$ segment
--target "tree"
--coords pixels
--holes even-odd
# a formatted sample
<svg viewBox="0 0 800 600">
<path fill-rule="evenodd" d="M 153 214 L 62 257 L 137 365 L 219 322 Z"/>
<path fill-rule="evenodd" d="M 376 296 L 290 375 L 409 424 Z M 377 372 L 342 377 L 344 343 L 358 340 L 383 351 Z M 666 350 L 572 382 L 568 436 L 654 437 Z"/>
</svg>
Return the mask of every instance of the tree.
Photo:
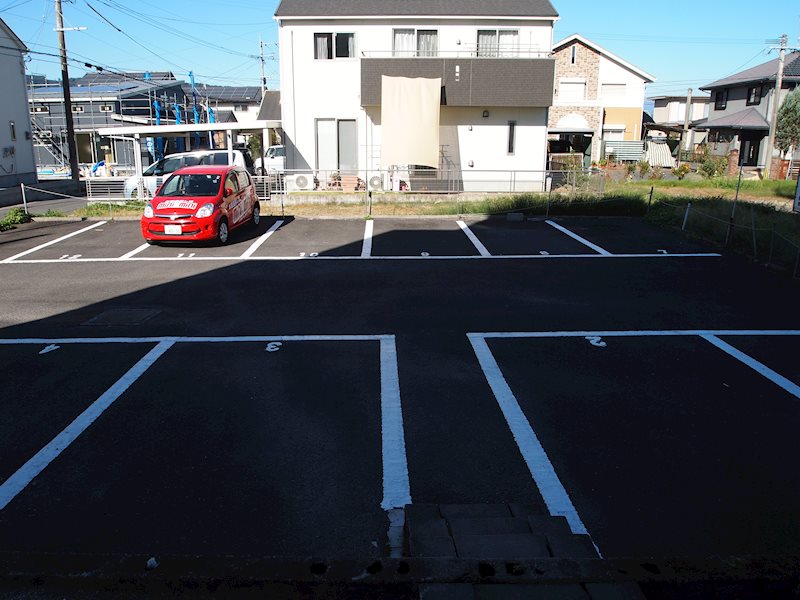
<svg viewBox="0 0 800 600">
<path fill-rule="evenodd" d="M 800 87 L 798 87 L 787 96 L 778 113 L 776 132 L 776 145 L 780 148 L 782 152 L 786 152 L 790 148 L 800 146 Z"/>
</svg>

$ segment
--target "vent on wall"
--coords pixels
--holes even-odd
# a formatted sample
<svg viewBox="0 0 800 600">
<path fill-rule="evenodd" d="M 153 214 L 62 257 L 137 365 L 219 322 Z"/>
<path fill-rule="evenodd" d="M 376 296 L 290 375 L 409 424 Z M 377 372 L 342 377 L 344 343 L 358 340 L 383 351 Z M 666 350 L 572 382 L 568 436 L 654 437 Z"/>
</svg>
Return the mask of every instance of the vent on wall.
<svg viewBox="0 0 800 600">
<path fill-rule="evenodd" d="M 101 105 L 99 109 L 101 111 L 99 112 L 104 112 L 108 113 L 113 112 L 113 107 L 110 105 Z"/>
</svg>

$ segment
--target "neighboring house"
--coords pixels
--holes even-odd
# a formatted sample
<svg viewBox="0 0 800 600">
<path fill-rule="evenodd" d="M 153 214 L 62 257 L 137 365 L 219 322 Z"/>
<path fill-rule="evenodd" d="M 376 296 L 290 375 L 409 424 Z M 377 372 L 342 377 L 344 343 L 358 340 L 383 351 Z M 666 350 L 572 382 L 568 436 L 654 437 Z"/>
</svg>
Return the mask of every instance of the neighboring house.
<svg viewBox="0 0 800 600">
<path fill-rule="evenodd" d="M 653 76 L 580 35 L 574 34 L 553 45 L 553 55 L 556 61 L 555 96 L 548 123 L 551 151 L 584 153 L 586 163 L 602 159 L 601 142 L 616 141 L 637 141 L 642 139 L 642 120 L 646 85 L 655 80 Z"/>
<path fill-rule="evenodd" d="M 92 165 L 102 160 L 109 164 L 134 165 L 133 145 L 127 140 L 102 138 L 93 134 L 96 128 L 155 123 L 155 100 L 159 102 L 161 124 L 175 123 L 176 102 L 180 108 L 183 122 L 187 122 L 186 101 L 180 82 L 170 73 L 128 73 L 122 74 L 92 73 L 70 81 L 71 108 L 78 152 L 78 163 L 85 165 Z M 62 85 L 57 80 L 37 83 L 37 78 L 30 78 L 29 90 L 30 117 L 36 148 L 36 163 L 43 172 L 69 164 L 65 113 Z M 175 151 L 174 147 L 164 147 L 164 151 Z"/>
<path fill-rule="evenodd" d="M 104 160 L 109 165 L 134 166 L 134 146 L 129 140 L 97 136 L 94 131 L 100 128 L 162 124 L 195 123 L 195 109 L 200 123 L 208 123 L 212 118 L 209 108 L 214 112 L 213 120 L 218 123 L 256 121 L 261 100 L 260 87 L 196 86 L 196 106 L 191 86 L 178 79 L 170 72 L 134 72 L 119 73 L 91 73 L 70 81 L 70 92 L 79 163 L 87 167 Z M 29 79 L 29 99 L 37 165 L 45 172 L 68 164 L 68 156 L 63 94 L 60 82 L 44 80 L 32 75 Z M 210 144 L 208 135 L 187 135 L 184 139 L 168 138 L 148 140 L 144 156 L 145 164 L 155 159 L 159 145 L 163 154 L 198 148 L 207 148 Z M 224 144 L 225 135 L 215 139 L 216 148 Z"/>
<path fill-rule="evenodd" d="M 700 126 L 709 131 L 709 143 L 716 154 L 727 155 L 733 151 L 744 167 L 764 167 L 773 153 L 766 147 L 773 111 L 774 97 L 779 63 L 778 58 L 705 85 L 701 89 L 711 92 L 711 102 L 708 121 Z M 800 52 L 792 52 L 785 56 L 781 101 L 800 83 Z M 773 166 L 769 171 L 776 176 L 780 170 Z M 737 166 L 734 159 L 731 166 Z M 781 158 L 776 156 L 775 162 Z"/>
<path fill-rule="evenodd" d="M 685 124 L 686 114 L 687 96 L 672 95 L 674 96 L 660 96 L 649 98 L 654 103 L 653 116 L 654 124 L 662 129 L 652 128 L 649 133 L 655 137 L 682 132 Z M 704 143 L 706 139 L 706 133 L 693 128 L 708 118 L 710 106 L 710 97 L 703 95 L 699 96 L 691 95 L 691 109 L 689 115 L 689 135 L 684 141 L 684 150 L 690 151 L 695 149 L 697 145 Z"/>
<path fill-rule="evenodd" d="M 0 187 L 17 186 L 21 183 L 33 184 L 37 182 L 36 165 L 34 158 L 32 136 L 28 110 L 24 56 L 29 50 L 1 18 L 0 20 L 0 45 L 6 50 L 0 54 L 0 79 L 3 83 L 3 100 L 0 104 Z"/>
<path fill-rule="evenodd" d="M 547 113 L 552 101 L 554 62 L 549 56 L 556 11 L 548 0 L 405 0 L 401 2 L 376 2 L 372 0 L 282 0 L 274 15 L 279 25 L 281 100 L 284 144 L 287 150 L 287 168 L 313 172 L 323 186 L 329 178 L 349 174 L 368 180 L 371 189 L 401 186 L 400 178 L 414 190 L 477 190 L 495 188 L 516 179 L 516 188 L 542 189 L 546 158 Z M 304 177 L 297 179 L 306 185 L 314 178 Z M 395 175 L 390 178 L 384 175 L 386 168 Z"/>
</svg>

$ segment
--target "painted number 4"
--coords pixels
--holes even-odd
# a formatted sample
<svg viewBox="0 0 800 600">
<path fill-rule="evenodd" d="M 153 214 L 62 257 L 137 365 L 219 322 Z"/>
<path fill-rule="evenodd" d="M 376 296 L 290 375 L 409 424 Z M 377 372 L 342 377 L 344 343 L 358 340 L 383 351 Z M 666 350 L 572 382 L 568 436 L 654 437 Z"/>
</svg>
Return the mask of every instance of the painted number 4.
<svg viewBox="0 0 800 600">
<path fill-rule="evenodd" d="M 607 343 L 599 336 L 587 336 L 585 339 L 593 346 L 603 348 L 607 347 Z"/>
<path fill-rule="evenodd" d="M 267 352 L 276 352 L 280 350 L 283 343 L 279 342 L 271 342 L 267 344 L 266 349 Z"/>
</svg>

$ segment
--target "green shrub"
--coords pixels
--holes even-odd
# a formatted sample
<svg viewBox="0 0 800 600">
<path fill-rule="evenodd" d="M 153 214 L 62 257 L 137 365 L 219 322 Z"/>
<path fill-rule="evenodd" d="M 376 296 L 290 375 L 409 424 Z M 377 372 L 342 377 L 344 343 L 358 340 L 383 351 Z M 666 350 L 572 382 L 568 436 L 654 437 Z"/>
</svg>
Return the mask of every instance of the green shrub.
<svg viewBox="0 0 800 600">
<path fill-rule="evenodd" d="M 25 223 L 31 220 L 31 218 L 22 208 L 16 207 L 10 210 L 3 219 L 0 219 L 0 232 L 14 229 L 14 226 L 20 224 Z"/>
<path fill-rule="evenodd" d="M 628 177 L 632 177 L 636 170 L 637 166 L 635 163 L 627 163 L 625 167 L 626 171 Z"/>
<path fill-rule="evenodd" d="M 702 163 L 699 168 L 699 172 L 704 178 L 709 179 L 719 177 L 725 174 L 728 165 L 728 161 L 727 157 L 721 156 L 711 156 L 709 155 Z"/>
<path fill-rule="evenodd" d="M 652 180 L 660 180 L 664 178 L 663 168 L 661 167 L 654 167 L 651 174 L 649 178 Z"/>
<path fill-rule="evenodd" d="M 644 160 L 640 160 L 638 163 L 638 167 L 639 173 L 642 178 L 646 177 L 649 172 L 651 167 L 648 161 Z"/>
</svg>

